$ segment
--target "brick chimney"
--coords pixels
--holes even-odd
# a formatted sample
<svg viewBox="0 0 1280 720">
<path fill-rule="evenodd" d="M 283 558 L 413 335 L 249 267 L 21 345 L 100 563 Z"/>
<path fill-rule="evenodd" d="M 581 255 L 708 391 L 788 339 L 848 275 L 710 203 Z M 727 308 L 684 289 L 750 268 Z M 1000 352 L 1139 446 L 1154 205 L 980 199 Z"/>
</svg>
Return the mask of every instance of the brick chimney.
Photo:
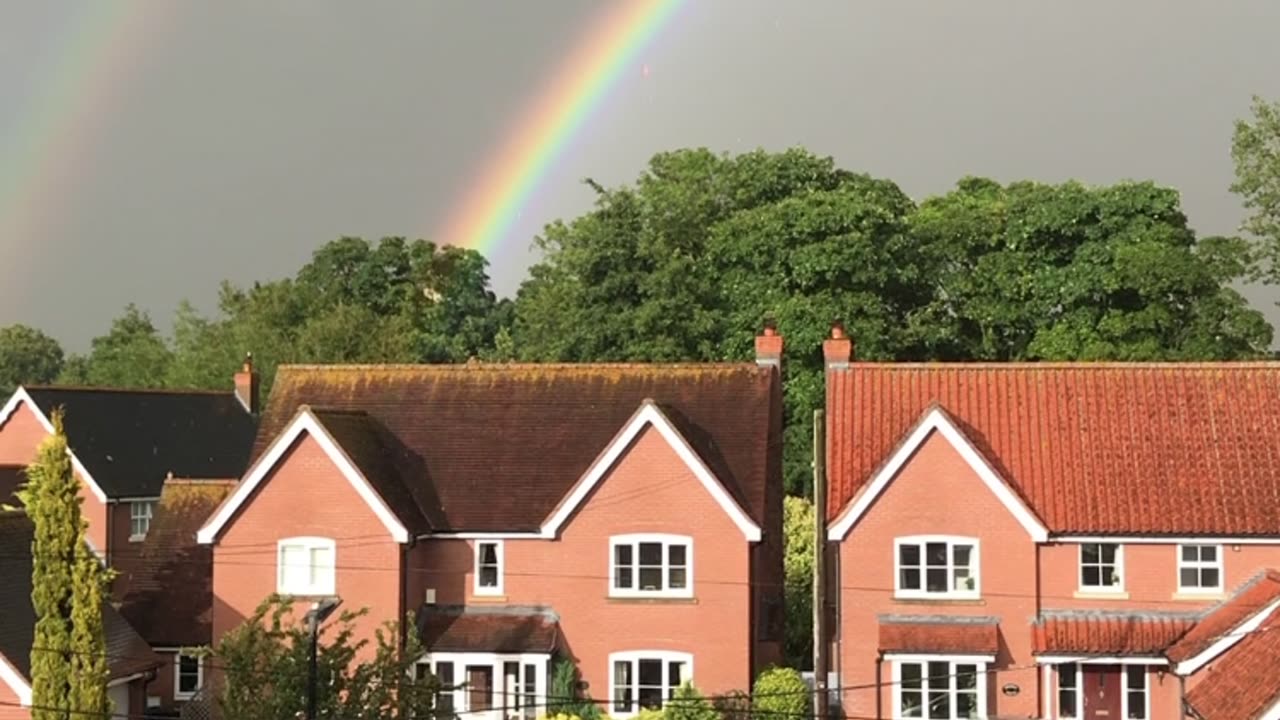
<svg viewBox="0 0 1280 720">
<path fill-rule="evenodd" d="M 234 376 L 234 388 L 236 397 L 249 413 L 256 415 L 260 411 L 259 398 L 259 376 L 254 368 L 251 353 L 247 353 L 241 368 Z"/>
<path fill-rule="evenodd" d="M 848 367 L 853 358 L 853 341 L 845 335 L 843 324 L 837 321 L 832 325 L 830 337 L 823 342 L 823 351 L 826 370 L 843 369 Z"/>
<path fill-rule="evenodd" d="M 758 366 L 780 368 L 783 348 L 783 337 L 777 333 L 776 324 L 772 319 L 766 319 L 761 334 L 755 338 L 756 361 Z"/>
</svg>

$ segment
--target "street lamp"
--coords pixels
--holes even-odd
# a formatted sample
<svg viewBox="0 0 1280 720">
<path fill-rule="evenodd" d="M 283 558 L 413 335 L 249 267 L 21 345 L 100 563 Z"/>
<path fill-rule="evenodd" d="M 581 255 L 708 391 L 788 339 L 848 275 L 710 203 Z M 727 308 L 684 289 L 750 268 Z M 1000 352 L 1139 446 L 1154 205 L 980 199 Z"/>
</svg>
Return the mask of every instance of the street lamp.
<svg viewBox="0 0 1280 720">
<path fill-rule="evenodd" d="M 310 635 L 309 679 L 308 684 L 307 709 L 307 720 L 316 720 L 318 670 L 317 653 L 319 627 L 341 604 L 341 599 L 336 597 L 329 597 L 313 604 L 311 609 L 305 614 L 305 620 L 309 627 Z"/>
</svg>

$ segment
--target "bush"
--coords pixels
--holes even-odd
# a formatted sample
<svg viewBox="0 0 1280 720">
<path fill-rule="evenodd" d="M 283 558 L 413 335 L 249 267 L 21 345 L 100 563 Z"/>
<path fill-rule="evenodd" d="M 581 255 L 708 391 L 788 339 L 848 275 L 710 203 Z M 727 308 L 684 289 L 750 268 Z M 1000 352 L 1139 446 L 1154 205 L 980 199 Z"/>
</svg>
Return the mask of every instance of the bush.
<svg viewBox="0 0 1280 720">
<path fill-rule="evenodd" d="M 814 533 L 814 506 L 808 499 L 787 496 L 784 501 L 784 586 L 786 621 L 785 625 L 784 660 L 789 667 L 808 669 L 812 666 L 813 635 L 813 594 L 812 585 L 815 566 Z"/>
<path fill-rule="evenodd" d="M 810 690 L 799 671 L 789 668 L 771 668 L 766 670 L 757 678 L 753 694 L 753 710 L 758 716 L 780 718 L 789 717 L 798 718 L 810 715 Z"/>
<path fill-rule="evenodd" d="M 752 704 L 750 695 L 740 690 L 735 690 L 715 697 L 712 702 L 716 710 L 724 720 L 752 720 Z"/>
<path fill-rule="evenodd" d="M 665 720 L 665 713 L 663 709 L 642 708 L 637 714 L 633 716 L 633 720 Z"/>
<path fill-rule="evenodd" d="M 579 674 L 576 666 L 570 659 L 561 659 L 554 662 L 547 701 L 547 718 L 556 718 L 567 717 L 576 720 L 603 720 L 604 714 L 590 698 L 583 698 L 579 692 Z"/>
<path fill-rule="evenodd" d="M 666 720 L 721 720 L 721 716 L 707 699 L 689 682 L 686 682 L 676 689 L 672 697 L 667 703 L 663 713 Z"/>
</svg>

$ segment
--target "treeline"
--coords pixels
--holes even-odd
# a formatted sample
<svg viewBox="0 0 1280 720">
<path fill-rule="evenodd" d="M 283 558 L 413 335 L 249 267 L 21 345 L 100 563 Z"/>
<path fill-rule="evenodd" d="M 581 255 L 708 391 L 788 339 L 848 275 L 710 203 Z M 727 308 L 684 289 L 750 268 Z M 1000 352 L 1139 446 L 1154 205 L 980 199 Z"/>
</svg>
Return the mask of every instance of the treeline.
<svg viewBox="0 0 1280 720">
<path fill-rule="evenodd" d="M 572 220 L 552 222 L 535 241 L 542 254 L 513 300 L 496 298 L 489 285 L 486 259 L 478 253 L 419 240 L 342 238 L 323 245 L 294 277 L 242 288 L 223 282 L 216 315 L 206 318 L 184 302 L 167 336 L 139 309 L 131 305 L 83 355 L 65 356 L 53 339 L 22 325 L 0 330 L 0 383 L 60 382 L 117 386 L 223 388 L 247 351 L 252 351 L 268 390 L 277 364 L 291 362 L 630 361 L 709 361 L 750 359 L 753 337 L 768 316 L 786 337 L 787 487 L 794 494 L 808 493 L 810 419 L 823 394 L 820 344 L 834 319 L 844 322 L 860 358 L 872 360 L 1195 360 L 1252 358 L 1267 355 L 1274 331 L 1233 287 L 1248 279 L 1280 280 L 1280 169 L 1267 153 L 1266 137 L 1280 138 L 1277 109 L 1259 102 L 1253 120 L 1238 126 L 1234 151 L 1240 178 L 1236 188 L 1254 211 L 1251 239 L 1196 236 L 1180 206 L 1178 191 L 1143 181 L 1093 187 L 965 178 L 948 194 L 915 202 L 890 181 L 853 173 L 801 149 L 730 156 L 694 149 L 657 154 L 634 183 L 609 189 L 589 182 L 597 193 L 594 209 Z"/>
</svg>

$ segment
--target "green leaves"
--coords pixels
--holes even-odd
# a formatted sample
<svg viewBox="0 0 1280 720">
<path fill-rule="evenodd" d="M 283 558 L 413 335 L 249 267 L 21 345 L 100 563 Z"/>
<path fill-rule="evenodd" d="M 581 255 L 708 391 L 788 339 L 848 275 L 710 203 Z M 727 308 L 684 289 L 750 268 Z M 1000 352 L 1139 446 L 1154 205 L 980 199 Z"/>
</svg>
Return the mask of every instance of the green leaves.
<svg viewBox="0 0 1280 720">
<path fill-rule="evenodd" d="M 1237 121 L 1233 134 L 1231 154 L 1235 165 L 1235 180 L 1230 189 L 1240 195 L 1249 214 L 1242 228 L 1252 234 L 1261 264 L 1259 270 L 1262 278 L 1271 283 L 1280 283 L 1280 103 L 1272 103 L 1255 96 L 1252 103 L 1251 118 Z"/>
<path fill-rule="evenodd" d="M 18 324 L 0 328 L 0 388 L 10 393 L 19 385 L 52 383 L 61 371 L 64 360 L 63 350 L 57 341 L 37 329 Z"/>
</svg>

